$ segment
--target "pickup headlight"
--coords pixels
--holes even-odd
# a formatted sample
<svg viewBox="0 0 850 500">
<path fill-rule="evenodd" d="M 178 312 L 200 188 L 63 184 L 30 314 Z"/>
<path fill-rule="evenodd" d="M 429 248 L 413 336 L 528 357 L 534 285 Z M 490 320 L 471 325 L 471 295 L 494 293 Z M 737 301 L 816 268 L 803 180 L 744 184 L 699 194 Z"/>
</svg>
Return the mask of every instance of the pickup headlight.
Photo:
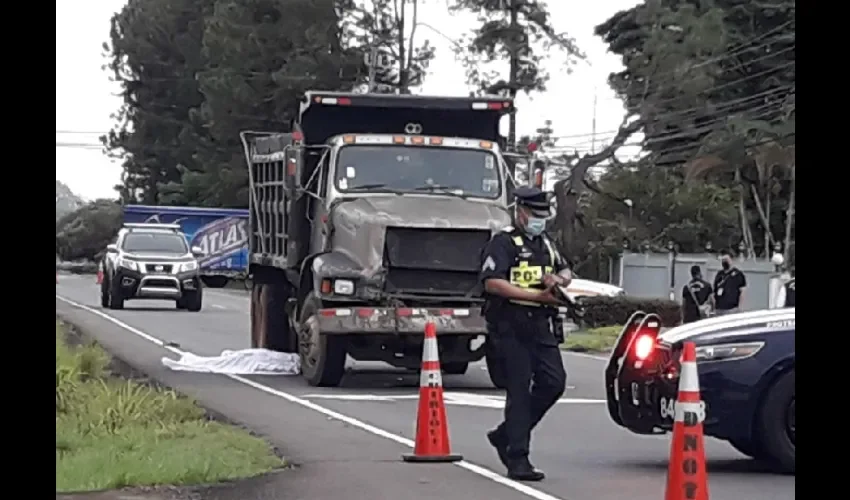
<svg viewBox="0 0 850 500">
<path fill-rule="evenodd" d="M 343 295 L 353 295 L 355 287 L 353 281 L 344 279 L 336 279 L 333 284 L 333 288 L 334 294 Z"/>
<path fill-rule="evenodd" d="M 696 352 L 697 361 L 722 361 L 739 360 L 753 356 L 763 348 L 765 342 L 751 342 L 745 343 L 723 344 L 697 347 Z"/>
<path fill-rule="evenodd" d="M 195 261 L 190 261 L 192 262 L 188 262 L 180 264 L 178 268 L 178 272 L 186 272 L 193 271 L 198 269 L 198 263 Z"/>
<path fill-rule="evenodd" d="M 118 267 L 122 267 L 129 270 L 135 271 L 139 271 L 139 264 L 135 261 L 129 260 L 122 257 L 119 257 L 117 260 Z"/>
</svg>

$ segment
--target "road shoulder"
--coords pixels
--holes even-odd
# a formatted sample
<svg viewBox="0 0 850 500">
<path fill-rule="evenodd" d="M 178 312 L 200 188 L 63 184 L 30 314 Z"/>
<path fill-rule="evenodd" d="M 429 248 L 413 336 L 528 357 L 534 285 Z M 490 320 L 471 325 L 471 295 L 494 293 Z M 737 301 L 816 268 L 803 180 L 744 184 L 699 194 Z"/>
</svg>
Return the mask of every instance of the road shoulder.
<svg viewBox="0 0 850 500">
<path fill-rule="evenodd" d="M 162 348 L 102 318 L 57 299 L 57 315 L 80 328 L 97 341 L 110 353 L 150 377 L 195 399 L 205 407 L 230 419 L 243 424 L 265 438 L 285 455 L 292 468 L 269 475 L 252 491 L 212 488 L 198 498 L 219 500 L 349 498 L 353 500 L 395 499 L 412 495 L 420 499 L 463 499 L 490 498 L 494 500 L 519 498 L 521 494 L 496 482 L 448 464 L 406 464 L 401 461 L 401 454 L 409 450 L 404 446 L 365 432 L 357 428 L 220 375 L 173 372 L 161 365 L 161 357 L 174 355 Z"/>
</svg>

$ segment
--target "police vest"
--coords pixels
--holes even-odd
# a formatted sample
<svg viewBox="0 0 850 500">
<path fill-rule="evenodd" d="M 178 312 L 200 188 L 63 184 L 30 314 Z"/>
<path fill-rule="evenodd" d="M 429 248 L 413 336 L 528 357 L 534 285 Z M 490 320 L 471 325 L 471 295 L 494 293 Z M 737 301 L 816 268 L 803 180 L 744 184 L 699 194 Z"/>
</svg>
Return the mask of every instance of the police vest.
<svg viewBox="0 0 850 500">
<path fill-rule="evenodd" d="M 541 254 L 536 252 L 527 246 L 522 236 L 514 232 L 512 239 L 517 251 L 513 264 L 509 271 L 509 283 L 522 288 L 539 289 L 545 289 L 543 282 L 543 275 L 553 273 L 553 267 L 556 260 L 556 255 L 551 243 L 545 235 L 541 235 L 547 253 Z M 510 299 L 509 302 L 520 305 L 534 307 L 545 306 L 540 303 Z"/>
<path fill-rule="evenodd" d="M 795 307 L 796 298 L 795 279 L 791 279 L 785 286 L 785 300 L 784 307 Z"/>
</svg>

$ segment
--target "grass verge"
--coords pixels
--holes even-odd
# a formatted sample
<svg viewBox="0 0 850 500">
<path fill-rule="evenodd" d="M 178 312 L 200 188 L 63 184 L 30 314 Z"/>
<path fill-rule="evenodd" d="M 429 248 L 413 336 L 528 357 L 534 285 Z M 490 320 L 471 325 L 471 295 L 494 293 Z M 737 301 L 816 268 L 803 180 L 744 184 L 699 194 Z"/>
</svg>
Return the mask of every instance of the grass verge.
<svg viewBox="0 0 850 500">
<path fill-rule="evenodd" d="M 210 420 L 203 409 L 192 401 L 172 391 L 113 376 L 109 370 L 110 358 L 99 346 L 69 342 L 68 326 L 56 320 L 56 491 L 61 492 L 111 489 L 132 486 L 206 484 L 255 476 L 284 465 L 266 442 L 239 428 Z"/>
<path fill-rule="evenodd" d="M 578 352 L 607 352 L 612 349 L 623 327 L 615 325 L 584 330 L 579 330 L 568 334 L 566 340 L 561 346 L 561 349 Z"/>
</svg>

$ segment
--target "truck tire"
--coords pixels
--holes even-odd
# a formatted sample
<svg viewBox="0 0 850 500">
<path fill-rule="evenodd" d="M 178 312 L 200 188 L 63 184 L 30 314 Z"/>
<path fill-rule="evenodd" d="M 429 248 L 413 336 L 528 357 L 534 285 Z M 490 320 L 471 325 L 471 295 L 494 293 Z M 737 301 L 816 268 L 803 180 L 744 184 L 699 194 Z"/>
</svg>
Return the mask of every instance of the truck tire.
<svg viewBox="0 0 850 500">
<path fill-rule="evenodd" d="M 770 461 L 781 472 L 795 474 L 795 447 L 796 437 L 795 414 L 795 369 L 780 376 L 769 389 L 758 411 L 756 426 L 758 437 L 764 451 L 764 458 Z"/>
<path fill-rule="evenodd" d="M 504 361 L 501 357 L 497 357 L 494 353 L 488 352 L 485 356 L 486 365 L 490 379 L 494 386 L 499 389 L 505 389 L 507 385 L 507 373 L 505 367 Z"/>
<path fill-rule="evenodd" d="M 252 287 L 250 307 L 251 311 L 251 348 L 264 348 L 280 352 L 293 353 L 297 352 L 297 336 L 293 334 L 290 324 L 290 319 L 286 311 L 286 303 L 290 295 L 290 288 L 285 284 L 260 284 L 254 283 Z"/>
<path fill-rule="evenodd" d="M 196 291 L 188 293 L 185 298 L 185 306 L 188 311 L 193 312 L 198 312 L 202 310 L 203 304 L 203 288 L 201 285 Z"/>
<path fill-rule="evenodd" d="M 445 374 L 454 375 L 464 375 L 468 369 L 469 363 L 465 362 L 457 362 L 451 363 L 442 364 L 441 368 Z"/>
<path fill-rule="evenodd" d="M 299 312 L 298 332 L 302 374 L 310 386 L 325 387 L 337 387 L 344 375 L 346 358 L 345 339 L 335 336 L 321 335 L 315 318 L 321 305 L 320 300 L 311 294 L 302 305 Z"/>
<path fill-rule="evenodd" d="M 103 308 L 109 308 L 109 283 L 107 279 L 102 279 L 100 286 L 100 303 Z"/>
<path fill-rule="evenodd" d="M 119 287 L 117 283 L 113 283 L 111 279 L 108 288 L 109 292 L 108 301 L 108 305 L 109 309 L 116 310 L 120 310 L 124 308 L 124 298 Z"/>
<path fill-rule="evenodd" d="M 753 440 L 739 440 L 730 440 L 729 444 L 739 452 L 749 457 L 757 460 L 761 460 L 765 458 L 765 453 L 759 444 Z"/>
</svg>

